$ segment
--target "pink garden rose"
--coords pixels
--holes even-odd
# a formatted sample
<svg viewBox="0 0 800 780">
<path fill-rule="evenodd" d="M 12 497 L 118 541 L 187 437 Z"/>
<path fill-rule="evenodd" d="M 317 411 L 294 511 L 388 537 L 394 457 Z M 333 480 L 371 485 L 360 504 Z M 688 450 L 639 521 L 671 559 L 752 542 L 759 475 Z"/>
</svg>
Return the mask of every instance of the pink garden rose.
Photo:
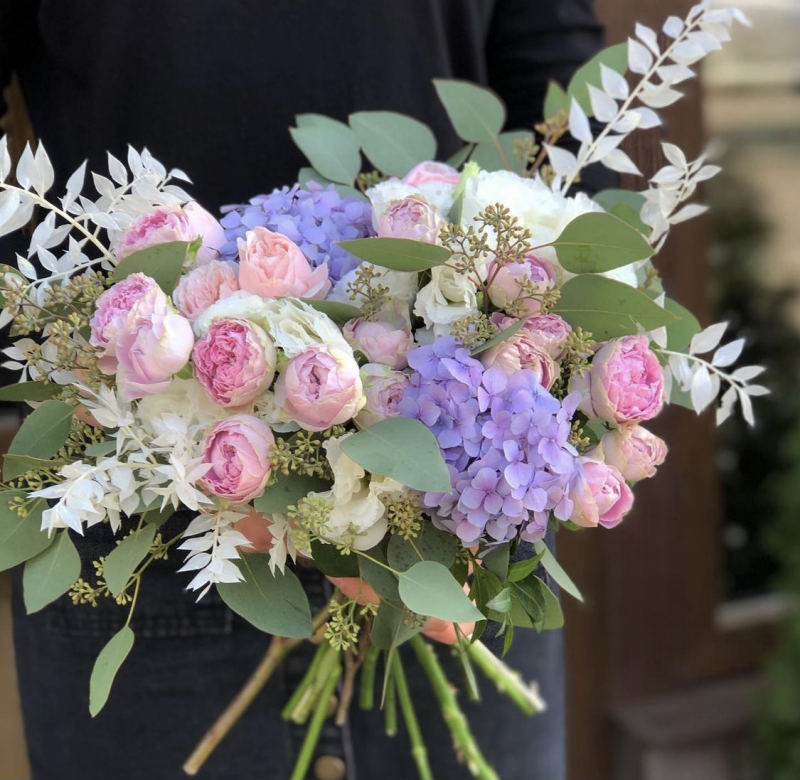
<svg viewBox="0 0 800 780">
<path fill-rule="evenodd" d="M 403 238 L 432 244 L 436 243 L 437 237 L 443 222 L 436 209 L 421 195 L 411 195 L 402 199 L 391 201 L 384 212 L 378 217 L 377 233 L 378 237 L 387 238 Z"/>
<path fill-rule="evenodd" d="M 432 161 L 426 161 L 418 164 L 401 179 L 403 183 L 413 186 L 418 186 L 429 183 L 441 183 L 454 185 L 458 184 L 460 177 L 459 172 L 453 167 L 443 163 Z"/>
<path fill-rule="evenodd" d="M 115 284 L 100 295 L 96 302 L 96 310 L 90 321 L 90 344 L 97 347 L 104 347 L 104 351 L 99 360 L 99 368 L 106 373 L 115 373 L 118 363 L 116 355 L 118 333 L 124 325 L 130 310 L 136 302 L 157 285 L 153 279 L 141 273 L 136 273 Z"/>
<path fill-rule="evenodd" d="M 366 402 L 363 409 L 357 414 L 357 422 L 367 427 L 386 418 L 399 416 L 399 404 L 406 389 L 410 384 L 410 379 L 408 375 L 402 372 L 393 370 L 386 365 L 369 363 L 361 367 L 361 372 Z"/>
<path fill-rule="evenodd" d="M 229 296 L 239 289 L 235 266 L 231 263 L 212 260 L 204 265 L 198 266 L 181 277 L 172 295 L 173 301 L 181 314 L 192 322 L 214 303 Z"/>
<path fill-rule="evenodd" d="M 326 262 L 314 269 L 297 245 L 285 236 L 259 226 L 247 233 L 245 240 L 239 239 L 240 266 L 239 271 L 239 285 L 241 289 L 268 300 L 281 297 L 313 298 L 324 299 L 331 287 Z"/>
<path fill-rule="evenodd" d="M 572 331 L 572 327 L 563 318 L 555 314 L 538 314 L 526 319 L 523 329 L 530 332 L 534 340 L 556 360 L 563 357 L 568 339 Z"/>
<path fill-rule="evenodd" d="M 407 307 L 398 301 L 399 305 L 382 312 L 380 321 L 371 322 L 361 318 L 350 320 L 343 326 L 343 335 L 353 349 L 362 352 L 371 363 L 379 363 L 394 369 L 401 369 L 407 366 L 406 356 L 413 343 L 410 318 Z"/>
<path fill-rule="evenodd" d="M 638 425 L 609 431 L 600 439 L 605 462 L 618 470 L 627 482 L 635 482 L 654 476 L 657 467 L 664 463 L 667 453 L 667 445 L 662 439 Z"/>
<path fill-rule="evenodd" d="M 175 312 L 164 292 L 157 286 L 152 288 L 134 304 L 118 334 L 116 353 L 119 364 L 117 374 L 117 384 L 122 399 L 129 401 L 164 391 L 169 387 L 173 375 L 178 372 L 188 363 L 194 344 L 194 337 L 191 324 L 187 319 Z"/>
<path fill-rule="evenodd" d="M 547 350 L 537 340 L 532 332 L 523 327 L 515 333 L 498 344 L 482 352 L 479 358 L 486 368 L 497 366 L 508 376 L 522 369 L 533 371 L 544 388 L 549 390 L 560 375 L 560 367 Z M 498 319 L 493 314 L 495 325 L 502 321 L 501 329 L 508 327 L 515 321 L 511 318 Z"/>
<path fill-rule="evenodd" d="M 275 388 L 275 401 L 289 419 L 294 420 L 305 430 L 320 431 L 352 419 L 363 405 L 363 387 L 358 365 L 353 356 L 335 348 L 331 351 L 324 345 L 316 345 L 306 349 L 290 359 L 278 378 Z"/>
<path fill-rule="evenodd" d="M 594 527 L 600 525 L 606 528 L 611 528 L 619 524 L 624 516 L 631 509 L 633 502 L 633 494 L 618 470 L 610 465 L 583 457 L 578 460 L 582 471 L 569 495 L 569 499 L 573 502 L 573 510 L 569 520 L 582 527 Z"/>
<path fill-rule="evenodd" d="M 221 247 L 226 243 L 224 230 L 218 221 L 195 201 L 182 206 L 161 206 L 141 216 L 129 227 L 120 243 L 115 248 L 117 257 L 121 260 L 133 253 L 154 245 L 178 241 L 194 242 L 199 237 L 203 242 L 197 253 L 195 265 L 202 265 L 219 257 Z"/>
<path fill-rule="evenodd" d="M 583 399 L 579 408 L 590 418 L 600 418 L 621 426 L 653 418 L 660 412 L 664 401 L 664 380 L 662 368 L 655 354 L 650 350 L 648 338 L 643 334 L 612 339 L 599 349 L 592 360 L 591 369 L 581 377 L 571 377 L 569 389 L 582 392 Z"/>
<path fill-rule="evenodd" d="M 198 483 L 208 492 L 237 504 L 246 503 L 261 494 L 271 474 L 271 453 L 274 442 L 274 434 L 266 423 L 251 415 L 239 414 L 227 418 L 215 424 L 206 435 L 203 447 L 203 461 L 211 466 Z"/>
<path fill-rule="evenodd" d="M 523 293 L 520 282 L 525 279 L 532 280 L 537 295 L 541 295 L 556 286 L 556 274 L 551 264 L 545 259 L 529 253 L 521 263 L 509 263 L 498 268 L 498 264 L 494 260 L 489 263 L 487 270 L 487 280 L 492 280 L 488 290 L 489 299 L 498 308 L 504 310 L 514 301 L 529 293 Z M 538 313 L 541 309 L 541 299 L 537 297 L 524 297 L 519 301 L 526 313 L 530 315 Z"/>
<path fill-rule="evenodd" d="M 213 322 L 205 336 L 196 343 L 192 357 L 195 375 L 215 402 L 226 407 L 239 407 L 251 403 L 269 387 L 274 377 L 277 355 L 272 341 L 262 328 L 244 319 L 220 319 Z"/>
</svg>

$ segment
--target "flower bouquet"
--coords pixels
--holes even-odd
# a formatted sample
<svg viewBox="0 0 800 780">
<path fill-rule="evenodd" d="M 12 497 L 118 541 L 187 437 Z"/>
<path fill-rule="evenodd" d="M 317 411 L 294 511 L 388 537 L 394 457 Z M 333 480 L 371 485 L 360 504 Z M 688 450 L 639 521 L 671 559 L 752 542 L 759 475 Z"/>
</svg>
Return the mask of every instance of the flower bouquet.
<svg viewBox="0 0 800 780">
<path fill-rule="evenodd" d="M 608 190 L 591 197 L 574 189 L 583 168 L 596 162 L 623 173 L 639 173 L 620 146 L 631 131 L 660 124 L 655 111 L 679 99 L 674 85 L 694 75 L 690 66 L 727 39 L 737 11 L 700 4 L 684 20 L 667 19 L 663 49 L 653 29 L 637 26 L 635 39 L 603 51 L 578 71 L 567 88 L 552 84 L 536 131 L 503 132 L 505 109 L 493 92 L 464 82 L 437 80 L 434 87 L 465 147 L 446 163 L 436 162 L 436 141 L 425 124 L 392 112 L 355 112 L 346 124 L 317 114 L 299 115 L 291 136 L 310 161 L 295 185 L 223 210 L 221 222 L 191 200 L 178 183 L 188 177 L 131 148 L 126 165 L 109 155 L 107 175 L 91 174 L 97 197 L 85 194 L 85 164 L 69 178 L 63 198 L 47 197 L 55 177 L 44 147 L 26 148 L 13 173 L 4 138 L 0 145 L 0 234 L 22 227 L 42 209 L 27 255 L 2 268 L 2 322 L 17 340 L 5 352 L 21 381 L 0 390 L 0 398 L 33 406 L 4 459 L 0 500 L 0 567 L 24 563 L 25 604 L 33 612 L 68 593 L 77 605 L 109 597 L 129 611 L 127 624 L 102 649 L 90 681 L 90 712 L 99 712 L 135 639 L 130 623 L 149 565 L 175 548 L 186 553 L 184 585 L 202 596 L 214 587 L 232 610 L 275 638 L 262 667 L 185 766 L 194 773 L 285 655 L 307 637 L 317 642 L 316 655 L 283 714 L 310 727 L 292 777 L 304 777 L 333 693 L 339 687 L 338 722 L 345 720 L 358 675 L 360 707 L 372 708 L 377 694 L 391 734 L 401 711 L 422 779 L 432 776 L 404 673 L 407 645 L 429 678 L 459 752 L 476 778 L 496 777 L 477 744 L 426 635 L 452 643 L 474 695 L 480 670 L 529 715 L 544 708 L 534 686 L 525 684 L 479 641 L 488 624 L 507 651 L 517 630 L 558 628 L 564 620 L 552 585 L 581 598 L 544 539 L 549 531 L 618 525 L 633 505 L 632 484 L 653 475 L 666 456 L 666 443 L 641 426 L 670 402 L 702 411 L 720 395 L 719 423 L 739 404 L 750 423 L 759 367 L 730 368 L 744 346 L 741 338 L 718 348 L 726 323 L 702 329 L 692 314 L 665 295 L 653 259 L 672 226 L 704 211 L 686 200 L 719 168 L 663 143 L 667 163 L 640 192 Z M 106 523 L 119 538 L 115 550 L 95 563 L 96 579 L 83 578 L 74 536 L 87 534 Z M 330 603 L 314 615 L 290 562 L 308 558 L 335 586 Z M 255 552 L 245 526 L 255 518 L 269 526 L 268 553 Z"/>
</svg>

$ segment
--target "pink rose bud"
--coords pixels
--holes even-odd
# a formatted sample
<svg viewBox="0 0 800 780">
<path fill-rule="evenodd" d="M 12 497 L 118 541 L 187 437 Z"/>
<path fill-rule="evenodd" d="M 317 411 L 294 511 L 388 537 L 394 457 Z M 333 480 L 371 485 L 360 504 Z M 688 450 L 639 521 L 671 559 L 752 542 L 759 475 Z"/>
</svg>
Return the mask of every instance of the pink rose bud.
<svg viewBox="0 0 800 780">
<path fill-rule="evenodd" d="M 366 401 L 364 408 L 357 415 L 357 422 L 364 426 L 369 426 L 389 417 L 395 417 L 399 415 L 399 404 L 406 389 L 410 384 L 410 379 L 408 375 L 399 371 L 395 371 L 385 365 L 370 363 L 362 366 L 361 371 Z"/>
<path fill-rule="evenodd" d="M 210 493 L 235 503 L 246 503 L 261 494 L 271 474 L 271 454 L 274 443 L 274 436 L 269 426 L 261 420 L 251 415 L 239 414 L 227 418 L 215 424 L 206 435 L 203 447 L 203 461 L 211 466 L 198 483 Z"/>
<path fill-rule="evenodd" d="M 196 267 L 181 277 L 172 295 L 173 301 L 180 313 L 192 322 L 207 309 L 216 302 L 229 296 L 239 288 L 235 267 L 232 263 L 212 260 L 206 264 Z"/>
<path fill-rule="evenodd" d="M 377 236 L 383 238 L 403 238 L 432 244 L 436 243 L 439 231 L 444 223 L 436 210 L 423 195 L 411 195 L 399 200 L 391 201 L 378 219 Z"/>
<path fill-rule="evenodd" d="M 557 314 L 539 314 L 526 318 L 522 329 L 529 331 L 534 341 L 538 344 L 557 361 L 563 356 L 569 336 L 573 328 Z M 489 319 L 502 331 L 514 324 L 517 320 L 515 318 L 504 315 L 500 312 L 494 312 Z"/>
<path fill-rule="evenodd" d="M 573 510 L 569 519 L 576 524 L 583 527 L 594 527 L 600 525 L 608 529 L 618 525 L 633 505 L 633 494 L 617 469 L 604 463 L 580 457 L 579 461 L 582 471 L 582 475 L 577 476 L 575 484 L 568 497 L 573 503 Z"/>
<path fill-rule="evenodd" d="M 541 295 L 556 287 L 556 274 L 551 264 L 545 259 L 529 253 L 521 263 L 509 263 L 499 267 L 496 261 L 490 261 L 487 270 L 487 280 L 492 280 L 487 292 L 491 302 L 500 309 L 504 310 L 514 301 L 518 301 L 529 315 L 538 313 L 541 309 Z M 526 279 L 532 280 L 536 297 L 529 297 L 530 291 L 523 292 L 521 282 Z"/>
<path fill-rule="evenodd" d="M 332 352 L 326 345 L 316 345 L 308 348 L 289 360 L 276 382 L 275 391 L 275 401 L 289 419 L 293 420 L 306 430 L 320 431 L 348 421 L 354 417 L 363 405 L 363 387 L 358 364 L 352 355 L 335 348 Z"/>
<path fill-rule="evenodd" d="M 239 407 L 251 403 L 268 388 L 274 377 L 277 355 L 272 341 L 262 328 L 244 319 L 220 319 L 213 322 L 205 336 L 196 343 L 192 357 L 196 377 L 216 403 L 226 407 Z"/>
<path fill-rule="evenodd" d="M 644 334 L 613 339 L 599 349 L 593 357 L 590 370 L 581 377 L 572 377 L 570 381 L 570 391 L 580 391 L 584 396 L 579 408 L 590 418 L 600 418 L 621 426 L 653 418 L 660 412 L 664 401 L 664 380 L 662 368 L 655 354 L 650 350 L 648 339 Z"/>
<path fill-rule="evenodd" d="M 505 374 L 509 376 L 522 369 L 533 371 L 538 378 L 543 388 L 550 389 L 560 375 L 560 367 L 546 349 L 541 346 L 534 337 L 532 333 L 523 327 L 514 334 L 498 344 L 480 353 L 480 360 L 487 369 L 496 366 L 502 369 Z"/>
<path fill-rule="evenodd" d="M 118 333 L 125 323 L 130 310 L 136 302 L 157 285 L 153 279 L 141 273 L 136 273 L 113 285 L 99 296 L 96 302 L 96 310 L 90 321 L 90 344 L 97 347 L 104 347 L 104 351 L 99 360 L 99 369 L 110 374 L 116 372 L 118 363 L 116 355 Z"/>
<path fill-rule="evenodd" d="M 601 442 L 605 462 L 618 470 L 627 482 L 636 482 L 655 475 L 657 467 L 664 463 L 667 453 L 667 445 L 662 439 L 638 425 L 610 431 L 602 437 Z"/>
<path fill-rule="evenodd" d="M 411 186 L 418 186 L 429 183 L 441 183 L 455 185 L 459 184 L 460 174 L 456 169 L 446 164 L 432 161 L 426 161 L 418 164 L 408 173 L 403 177 L 402 182 Z"/>
<path fill-rule="evenodd" d="M 226 242 L 224 230 L 218 221 L 195 201 L 182 206 L 161 206 L 137 219 L 128 229 L 120 242 L 115 249 L 117 257 L 121 260 L 133 253 L 158 244 L 180 241 L 194 242 L 199 237 L 203 242 L 197 253 L 195 265 L 202 265 L 218 258 L 221 248 Z"/>
<path fill-rule="evenodd" d="M 174 374 L 179 372 L 188 362 L 195 343 L 191 323 L 185 318 L 174 311 L 167 297 L 159 287 L 153 287 L 133 305 L 119 334 L 116 353 L 119 363 L 117 375 L 117 385 L 124 400 L 129 401 L 167 390 Z"/>
<path fill-rule="evenodd" d="M 247 233 L 245 240 L 239 239 L 239 254 L 240 258 L 239 285 L 241 289 L 268 300 L 283 297 L 313 298 L 324 299 L 331 287 L 326 263 L 314 269 L 297 245 L 285 236 L 259 226 Z"/>
<path fill-rule="evenodd" d="M 361 318 L 348 321 L 343 328 L 343 335 L 353 349 L 362 352 L 371 363 L 379 363 L 394 369 L 401 369 L 407 366 L 406 355 L 413 345 L 410 318 L 407 307 L 400 302 L 384 310 L 381 315 L 384 319 L 374 323 Z"/>
</svg>

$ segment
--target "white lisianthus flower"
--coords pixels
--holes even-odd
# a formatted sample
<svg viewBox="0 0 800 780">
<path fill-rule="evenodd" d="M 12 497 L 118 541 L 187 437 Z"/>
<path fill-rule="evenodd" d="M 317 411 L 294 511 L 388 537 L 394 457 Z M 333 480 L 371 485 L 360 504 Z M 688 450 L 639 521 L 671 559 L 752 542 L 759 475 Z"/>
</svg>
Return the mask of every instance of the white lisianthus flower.
<svg viewBox="0 0 800 780">
<path fill-rule="evenodd" d="M 158 436 L 163 434 L 164 420 L 172 415 L 179 414 L 187 429 L 196 426 L 206 427 L 236 412 L 241 413 L 241 408 L 233 411 L 214 402 L 199 382 L 195 379 L 174 378 L 165 391 L 145 397 L 138 402 L 137 414 L 147 431 Z"/>
<path fill-rule="evenodd" d="M 265 302 L 267 329 L 276 346 L 284 351 L 285 355 L 291 359 L 311 346 L 326 345 L 330 350 L 341 349 L 352 357 L 352 349 L 347 343 L 338 327 L 330 318 L 299 299 L 291 298 L 282 298 Z"/>
<path fill-rule="evenodd" d="M 392 179 L 378 184 L 368 189 L 366 194 L 373 208 L 373 227 L 377 233 L 380 220 L 392 202 L 401 200 L 413 195 L 421 195 L 432 205 L 437 209 L 442 218 L 446 218 L 453 204 L 453 193 L 456 185 L 439 181 L 431 181 L 413 185 L 407 184 L 396 179 Z"/>
<path fill-rule="evenodd" d="M 418 293 L 414 309 L 414 313 L 423 319 L 427 328 L 432 329 L 436 336 L 444 336 L 450 334 L 450 325 L 460 319 L 478 311 L 477 289 L 467 275 L 447 266 L 438 266 L 432 269 L 430 282 Z"/>
</svg>

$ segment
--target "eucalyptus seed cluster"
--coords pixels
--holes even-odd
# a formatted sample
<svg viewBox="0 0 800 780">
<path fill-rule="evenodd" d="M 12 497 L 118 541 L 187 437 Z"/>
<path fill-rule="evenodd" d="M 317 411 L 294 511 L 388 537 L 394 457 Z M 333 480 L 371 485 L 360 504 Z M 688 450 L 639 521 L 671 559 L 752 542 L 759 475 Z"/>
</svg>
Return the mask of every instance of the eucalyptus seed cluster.
<svg viewBox="0 0 800 780">
<path fill-rule="evenodd" d="M 388 494 L 382 498 L 386 509 L 386 517 L 390 532 L 399 536 L 406 540 L 417 538 L 421 530 L 424 517 L 422 508 L 417 497 L 412 494 Z"/>
<path fill-rule="evenodd" d="M 287 476 L 293 473 L 325 479 L 332 479 L 332 474 L 323 445 L 329 438 L 341 436 L 345 431 L 344 426 L 335 426 L 322 432 L 313 432 L 301 431 L 288 438 L 278 438 L 272 448 L 271 459 L 274 474 L 278 473 Z"/>
<path fill-rule="evenodd" d="M 334 507 L 333 499 L 315 495 L 310 495 L 300 499 L 297 504 L 287 508 L 287 514 L 291 522 L 290 534 L 295 547 L 300 550 L 308 549 L 313 540 L 324 538 L 327 524 L 330 514 Z"/>
<path fill-rule="evenodd" d="M 498 328 L 485 313 L 476 312 L 455 321 L 451 327 L 451 335 L 467 349 L 472 349 L 484 343 L 493 337 L 498 332 Z"/>
<path fill-rule="evenodd" d="M 516 280 L 519 291 L 519 295 L 505 305 L 505 310 L 508 315 L 517 318 L 525 318 L 529 312 L 529 307 L 525 304 L 532 300 L 538 301 L 540 313 L 547 314 L 556 304 L 560 297 L 560 290 L 556 288 L 541 290 L 537 283 L 528 277 L 524 277 Z"/>
<path fill-rule="evenodd" d="M 591 357 L 596 343 L 592 338 L 592 334 L 577 327 L 569 336 L 566 345 L 564 354 L 560 361 L 561 373 L 550 391 L 555 397 L 561 399 L 568 394 L 569 379 L 574 376 L 581 377 L 589 370 Z"/>
<path fill-rule="evenodd" d="M 390 287 L 380 283 L 382 272 L 377 270 L 372 264 L 363 263 L 356 269 L 354 281 L 348 283 L 347 290 L 350 299 L 358 303 L 361 309 L 362 317 L 370 322 L 378 319 L 381 312 L 389 301 Z"/>
</svg>

